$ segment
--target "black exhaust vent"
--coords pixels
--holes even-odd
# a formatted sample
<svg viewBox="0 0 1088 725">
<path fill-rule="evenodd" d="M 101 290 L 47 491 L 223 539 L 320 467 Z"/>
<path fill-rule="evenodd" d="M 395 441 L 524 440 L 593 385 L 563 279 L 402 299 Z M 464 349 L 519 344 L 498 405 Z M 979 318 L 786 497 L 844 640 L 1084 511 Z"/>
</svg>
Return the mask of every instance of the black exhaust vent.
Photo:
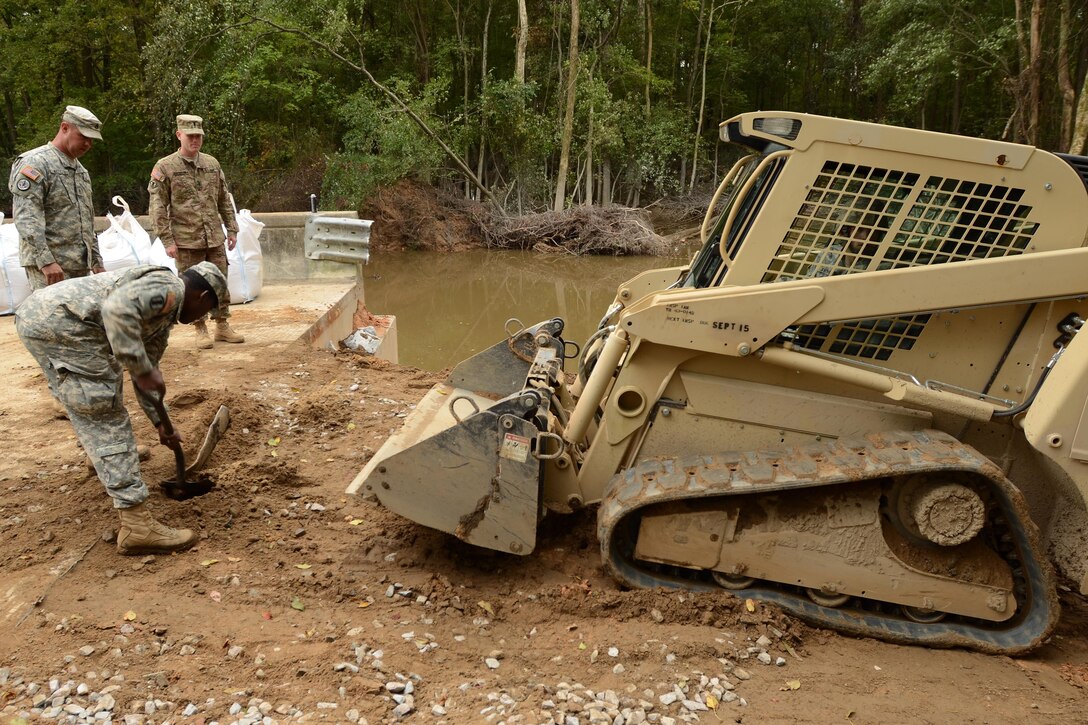
<svg viewBox="0 0 1088 725">
<path fill-rule="evenodd" d="M 1070 165 L 1078 174 L 1088 189 L 1088 157 L 1060 153 L 1056 155 Z"/>
</svg>

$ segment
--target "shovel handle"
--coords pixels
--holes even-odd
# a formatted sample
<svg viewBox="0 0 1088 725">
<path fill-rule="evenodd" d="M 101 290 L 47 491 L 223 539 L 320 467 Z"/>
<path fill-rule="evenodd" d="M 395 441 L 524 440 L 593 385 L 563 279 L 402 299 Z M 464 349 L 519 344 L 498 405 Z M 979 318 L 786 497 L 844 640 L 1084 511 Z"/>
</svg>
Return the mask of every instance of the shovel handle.
<svg viewBox="0 0 1088 725">
<path fill-rule="evenodd" d="M 169 436 L 173 436 L 175 431 L 164 405 L 162 398 L 158 394 L 151 393 L 149 395 L 160 421 L 160 423 L 165 433 Z M 184 486 L 185 480 L 185 472 L 186 464 L 183 450 L 180 442 L 175 442 L 171 447 L 174 453 L 177 472 L 177 483 Z"/>
</svg>

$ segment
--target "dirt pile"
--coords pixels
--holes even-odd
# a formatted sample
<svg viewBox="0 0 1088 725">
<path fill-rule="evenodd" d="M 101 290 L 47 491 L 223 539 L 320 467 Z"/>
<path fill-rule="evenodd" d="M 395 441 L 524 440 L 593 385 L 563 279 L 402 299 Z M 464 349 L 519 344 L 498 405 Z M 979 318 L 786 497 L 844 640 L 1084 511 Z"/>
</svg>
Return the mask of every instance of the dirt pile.
<svg viewBox="0 0 1088 725">
<path fill-rule="evenodd" d="M 220 403 L 230 406 L 234 420 L 206 470 L 219 484 L 209 495 L 183 503 L 163 499 L 153 485 L 173 474 L 173 456 L 157 445 L 143 473 L 154 491 L 149 505 L 165 522 L 198 530 L 201 540 L 192 551 L 173 556 L 119 557 L 111 541 L 118 522 L 98 481 L 87 474 L 67 422 L 52 417 L 32 361 L 12 347 L 2 348 L 14 371 L 0 416 L 5 445 L 0 474 L 0 722 L 19 722 L 20 713 L 62 722 L 87 722 L 105 712 L 122 723 L 237 722 L 496 723 L 616 722 L 762 722 L 1077 721 L 1088 708 L 1088 608 L 1077 594 L 1063 592 L 1065 616 L 1054 640 L 1032 657 L 1017 660 L 848 639 L 802 626 L 773 608 L 721 593 L 620 589 L 601 567 L 593 510 L 541 521 L 537 549 L 528 557 L 484 551 L 398 517 L 373 503 L 343 494 L 348 483 L 438 376 L 347 353 L 325 353 L 283 343 L 255 350 L 248 363 L 228 363 L 177 344 L 169 347 L 163 364 L 174 421 L 192 450 Z M 155 431 L 129 399 L 138 440 L 151 443 Z"/>
<path fill-rule="evenodd" d="M 455 194 L 435 187 L 425 186 L 403 179 L 394 186 L 381 189 L 368 199 L 359 212 L 361 217 L 374 220 L 371 232 L 371 246 L 387 251 L 407 249 L 415 250 L 454 251 L 480 246 L 484 243 L 476 219 L 478 212 L 472 208 L 478 205 Z"/>
</svg>

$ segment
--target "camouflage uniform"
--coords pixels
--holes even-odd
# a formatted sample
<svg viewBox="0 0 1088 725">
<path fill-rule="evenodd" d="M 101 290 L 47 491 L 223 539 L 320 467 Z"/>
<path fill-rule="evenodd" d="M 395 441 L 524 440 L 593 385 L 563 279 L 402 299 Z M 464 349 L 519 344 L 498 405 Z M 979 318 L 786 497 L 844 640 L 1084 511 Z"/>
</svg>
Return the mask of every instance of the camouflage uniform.
<svg viewBox="0 0 1088 725">
<path fill-rule="evenodd" d="M 201 152 L 193 161 L 176 152 L 156 162 L 148 188 L 150 196 L 149 212 L 153 229 L 165 247 L 176 246 L 179 273 L 203 260 L 212 261 L 226 277 L 227 265 L 223 224 L 230 234 L 238 234 L 238 224 L 228 193 L 225 177 L 216 158 Z M 217 321 L 230 317 L 229 299 L 223 299 L 212 315 Z"/>
<path fill-rule="evenodd" d="M 36 359 L 68 413 L 79 440 L 117 508 L 127 508 L 142 503 L 149 495 L 139 471 L 137 445 L 123 401 L 122 370 L 127 369 L 134 378 L 155 370 L 167 346 L 170 329 L 178 320 L 185 294 L 185 283 L 166 267 L 142 266 L 60 282 L 35 292 L 17 309 L 15 325 L 24 345 Z M 139 403 L 156 428 L 160 422 L 149 397 L 137 390 Z"/>
<path fill-rule="evenodd" d="M 89 174 L 78 160 L 71 158 L 49 143 L 18 156 L 12 166 L 8 185 L 13 197 L 13 217 L 20 236 L 20 265 L 25 266 L 32 290 L 46 287 L 46 278 L 40 269 L 54 262 L 61 266 L 66 278 L 87 276 L 90 270 L 103 264 L 93 226 L 93 212 Z"/>
</svg>

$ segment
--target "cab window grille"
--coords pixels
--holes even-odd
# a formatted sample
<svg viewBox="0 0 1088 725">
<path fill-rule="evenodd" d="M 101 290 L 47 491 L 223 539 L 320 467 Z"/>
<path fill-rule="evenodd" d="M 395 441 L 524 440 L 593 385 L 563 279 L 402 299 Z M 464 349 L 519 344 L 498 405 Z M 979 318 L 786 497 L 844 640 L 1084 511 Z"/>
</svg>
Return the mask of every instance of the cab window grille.
<svg viewBox="0 0 1088 725">
<path fill-rule="evenodd" d="M 827 160 L 809 187 L 805 198 L 760 281 L 767 283 L 948 263 L 1020 254 L 1027 249 L 1040 225 L 1030 219 L 1032 206 L 1024 202 L 1025 191 L 1019 188 Z M 910 350 L 930 317 L 925 315 L 851 321 L 831 325 L 801 326 L 794 331 L 796 345 L 840 355 L 887 361 L 895 349 Z"/>
<path fill-rule="evenodd" d="M 889 359 L 895 350 L 911 350 L 931 317 L 928 313 L 910 316 L 850 321 L 834 325 L 826 324 L 800 326 L 794 332 L 793 342 L 801 347 L 840 355 L 885 361 Z"/>
<path fill-rule="evenodd" d="M 761 280 L 765 283 L 953 262 L 1023 253 L 1039 227 L 1029 219 L 1033 207 L 1023 203 L 1024 190 L 1009 186 L 987 184 L 828 160 L 812 183 L 805 198 Z"/>
</svg>

